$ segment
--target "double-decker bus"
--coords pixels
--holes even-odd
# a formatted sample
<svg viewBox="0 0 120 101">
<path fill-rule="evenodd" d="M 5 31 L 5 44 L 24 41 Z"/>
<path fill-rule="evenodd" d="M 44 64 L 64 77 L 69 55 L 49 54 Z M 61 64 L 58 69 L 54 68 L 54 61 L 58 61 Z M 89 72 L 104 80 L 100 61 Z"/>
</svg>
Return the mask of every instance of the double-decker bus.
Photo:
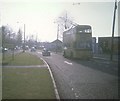
<svg viewBox="0 0 120 101">
<path fill-rule="evenodd" d="M 63 55 L 64 57 L 75 58 L 84 59 L 88 59 L 92 58 L 92 29 L 90 25 L 76 25 L 78 26 L 74 26 L 74 27 L 67 30 L 63 32 L 63 42 L 64 48 Z"/>
</svg>

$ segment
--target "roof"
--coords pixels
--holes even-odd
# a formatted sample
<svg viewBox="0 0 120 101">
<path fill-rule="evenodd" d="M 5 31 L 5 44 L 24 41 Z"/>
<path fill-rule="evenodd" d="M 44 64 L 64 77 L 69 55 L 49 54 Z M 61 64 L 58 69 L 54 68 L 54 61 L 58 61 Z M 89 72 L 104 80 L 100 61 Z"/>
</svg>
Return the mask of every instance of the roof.
<svg viewBox="0 0 120 101">
<path fill-rule="evenodd" d="M 58 39 L 57 39 L 52 42 L 50 43 L 61 43 L 62 45 L 62 41 L 61 41 Z"/>
<path fill-rule="evenodd" d="M 73 26 L 65 30 L 63 33 L 70 31 L 70 30 L 75 28 L 86 29 L 90 29 L 92 27 L 89 25 L 76 25 L 78 26 Z"/>
</svg>

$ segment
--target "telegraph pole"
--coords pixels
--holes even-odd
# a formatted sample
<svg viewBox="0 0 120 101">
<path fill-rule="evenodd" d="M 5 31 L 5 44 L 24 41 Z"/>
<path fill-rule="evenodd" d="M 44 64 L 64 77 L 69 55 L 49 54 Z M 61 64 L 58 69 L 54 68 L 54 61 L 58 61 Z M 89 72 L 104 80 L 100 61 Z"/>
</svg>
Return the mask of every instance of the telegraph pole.
<svg viewBox="0 0 120 101">
<path fill-rule="evenodd" d="M 35 48 L 37 49 L 38 48 L 37 41 L 37 32 L 36 35 L 36 43 L 34 44 L 36 44 Z"/>
<path fill-rule="evenodd" d="M 58 41 L 59 33 L 59 25 L 58 23 L 57 34 L 57 39 Z"/>
<path fill-rule="evenodd" d="M 113 20 L 112 33 L 111 46 L 111 50 L 110 59 L 112 62 L 113 58 L 113 47 L 114 35 L 115 22 L 116 13 L 117 5 L 117 0 L 115 0 L 115 2 L 114 13 Z"/>
<path fill-rule="evenodd" d="M 24 25 L 24 41 L 23 48 L 23 52 L 25 52 L 25 23 Z"/>
<path fill-rule="evenodd" d="M 66 11 L 65 20 L 65 29 L 67 29 L 67 13 Z"/>
<path fill-rule="evenodd" d="M 56 46 L 56 54 L 58 50 L 58 45 L 57 41 L 58 43 L 59 31 L 59 23 L 58 25 L 57 31 L 57 35 Z"/>
</svg>

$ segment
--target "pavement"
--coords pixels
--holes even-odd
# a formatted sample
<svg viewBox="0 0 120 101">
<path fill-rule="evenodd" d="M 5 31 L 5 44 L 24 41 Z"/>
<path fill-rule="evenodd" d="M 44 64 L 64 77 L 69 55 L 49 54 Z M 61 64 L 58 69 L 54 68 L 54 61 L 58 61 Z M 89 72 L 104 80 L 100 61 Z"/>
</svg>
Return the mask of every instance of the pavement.
<svg viewBox="0 0 120 101">
<path fill-rule="evenodd" d="M 110 54 L 94 54 L 93 57 L 95 59 L 107 60 L 110 61 Z M 113 55 L 113 60 L 111 61 L 118 62 L 120 57 L 120 56 L 116 55 Z"/>
<path fill-rule="evenodd" d="M 10 67 L 15 68 L 33 68 L 31 67 L 43 68 L 47 67 L 47 65 L 35 65 L 23 66 L 13 66 L 5 65 L 1 67 L 8 68 L 12 68 Z"/>
<path fill-rule="evenodd" d="M 110 60 L 110 54 L 99 54 L 95 53 L 97 54 L 93 54 L 93 59 L 97 59 L 106 60 Z M 118 62 L 120 58 L 120 56 L 118 55 L 113 55 L 113 61 L 114 61 Z M 55 54 L 63 55 L 63 53 L 61 52 L 56 52 L 58 53 L 55 52 L 51 52 Z"/>
</svg>

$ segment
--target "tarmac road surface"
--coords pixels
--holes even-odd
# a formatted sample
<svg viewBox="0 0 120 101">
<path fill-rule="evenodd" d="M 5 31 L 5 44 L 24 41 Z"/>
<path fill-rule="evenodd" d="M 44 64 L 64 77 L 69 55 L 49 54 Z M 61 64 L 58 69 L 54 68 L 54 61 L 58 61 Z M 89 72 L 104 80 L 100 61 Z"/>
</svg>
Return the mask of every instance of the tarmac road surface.
<svg viewBox="0 0 120 101">
<path fill-rule="evenodd" d="M 70 60 L 65 58 L 61 55 L 52 53 L 52 55 L 47 57 L 43 57 L 41 54 L 41 52 L 36 52 L 37 56 L 41 57 L 45 60 L 47 61 L 47 62 L 50 66 L 56 82 L 59 94 L 61 99 L 117 99 L 118 97 L 118 77 L 117 73 L 118 69 L 116 63 L 115 65 L 110 63 L 107 61 L 90 61 L 74 60 Z"/>
</svg>

